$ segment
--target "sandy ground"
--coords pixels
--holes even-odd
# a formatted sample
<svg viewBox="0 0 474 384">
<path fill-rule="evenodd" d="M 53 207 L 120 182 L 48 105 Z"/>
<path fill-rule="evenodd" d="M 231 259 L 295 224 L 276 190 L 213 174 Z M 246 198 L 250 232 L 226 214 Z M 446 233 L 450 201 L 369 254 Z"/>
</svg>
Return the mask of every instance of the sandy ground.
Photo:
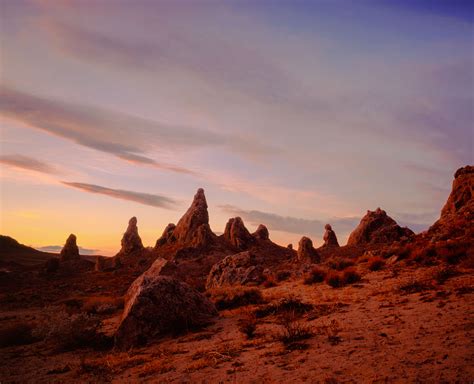
<svg viewBox="0 0 474 384">
<path fill-rule="evenodd" d="M 291 295 L 316 306 L 298 320 L 313 331 L 313 336 L 299 343 L 297 350 L 289 350 L 276 337 L 283 329 L 274 315 L 259 319 L 256 336 L 250 341 L 238 330 L 238 321 L 244 312 L 252 310 L 255 306 L 220 312 L 220 317 L 213 325 L 198 332 L 160 340 L 146 347 L 123 352 L 113 350 L 102 352 L 85 349 L 64 353 L 57 353 L 43 342 L 0 349 L 0 383 L 26 383 L 103 382 L 126 383 L 140 382 L 213 383 L 411 383 L 472 383 L 474 379 L 474 276 L 472 269 L 424 291 L 406 294 L 400 291 L 399 287 L 410 281 L 431 281 L 436 267 L 406 267 L 398 274 L 389 269 L 376 272 L 366 272 L 360 284 L 334 289 L 325 284 L 303 285 L 300 281 L 284 282 L 273 288 L 263 289 L 264 296 L 270 301 Z M 0 311 L 0 323 L 33 318 L 41 314 L 41 309 Z M 113 325 L 114 317 L 105 322 Z"/>
</svg>

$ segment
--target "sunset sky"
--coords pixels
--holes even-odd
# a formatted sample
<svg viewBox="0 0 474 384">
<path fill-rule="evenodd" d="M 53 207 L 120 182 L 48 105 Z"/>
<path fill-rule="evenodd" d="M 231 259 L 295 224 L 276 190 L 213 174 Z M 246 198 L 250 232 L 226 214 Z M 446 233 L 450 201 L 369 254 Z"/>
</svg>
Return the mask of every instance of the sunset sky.
<svg viewBox="0 0 474 384">
<path fill-rule="evenodd" d="M 107 255 L 116 254 L 129 218 L 136 215 L 144 245 L 153 245 L 168 223 L 177 221 L 188 207 L 197 188 L 205 188 L 213 231 L 221 233 L 229 217 L 241 216 L 251 232 L 260 223 L 268 225 L 271 239 L 283 245 L 308 235 L 320 246 L 325 222 L 330 222 L 343 244 L 366 210 L 381 207 L 401 224 L 420 232 L 436 220 L 450 190 L 453 173 L 458 167 L 474 163 L 474 68 L 474 6 L 472 1 L 413 0 L 305 1 L 32 1 L 0 0 L 1 58 L 0 119 L 1 233 L 33 247 L 56 250 L 72 232 L 77 235 L 79 245 L 86 251 Z"/>
</svg>

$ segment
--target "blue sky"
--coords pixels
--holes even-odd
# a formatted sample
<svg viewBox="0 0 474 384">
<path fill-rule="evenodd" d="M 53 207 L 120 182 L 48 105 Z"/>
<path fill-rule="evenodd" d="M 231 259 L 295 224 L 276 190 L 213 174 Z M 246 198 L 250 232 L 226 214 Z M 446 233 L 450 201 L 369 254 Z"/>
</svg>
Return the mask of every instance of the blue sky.
<svg viewBox="0 0 474 384">
<path fill-rule="evenodd" d="M 61 245 L 70 232 L 77 234 L 79 245 L 106 254 L 114 254 L 130 216 L 137 216 L 144 243 L 152 246 L 168 222 L 177 222 L 198 187 L 205 188 L 210 207 L 211 227 L 221 233 L 229 216 L 241 215 L 251 231 L 261 222 L 269 226 L 272 239 L 280 243 L 296 242 L 304 234 L 320 244 L 325 223 L 330 221 L 343 243 L 366 210 L 381 207 L 398 221 L 420 232 L 436 219 L 449 191 L 454 170 L 473 161 L 473 2 L 457 1 L 263 1 L 259 2 L 149 1 L 52 1 L 38 0 L 1 3 L 2 87 L 0 97 L 1 150 L 1 232 L 16 237 L 19 241 L 39 247 Z"/>
</svg>

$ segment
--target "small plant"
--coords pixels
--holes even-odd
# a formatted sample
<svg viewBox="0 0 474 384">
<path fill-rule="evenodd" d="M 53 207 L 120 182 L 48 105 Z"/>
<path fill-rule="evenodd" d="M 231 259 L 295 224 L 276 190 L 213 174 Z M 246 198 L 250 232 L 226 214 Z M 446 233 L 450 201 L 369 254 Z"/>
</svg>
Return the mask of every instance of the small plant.
<svg viewBox="0 0 474 384">
<path fill-rule="evenodd" d="M 338 271 L 330 270 L 327 274 L 325 280 L 327 284 L 334 288 L 338 288 L 343 286 L 343 280 L 341 275 Z"/>
<path fill-rule="evenodd" d="M 355 268 L 347 268 L 346 270 L 342 271 L 342 276 L 343 284 L 353 284 L 360 281 L 361 279 L 361 275 L 357 272 Z"/>
<path fill-rule="evenodd" d="M 277 279 L 276 278 L 273 274 L 270 274 L 266 276 L 264 282 L 263 281 L 263 285 L 265 288 L 269 288 L 274 287 L 278 285 L 277 283 Z"/>
<path fill-rule="evenodd" d="M 304 279 L 304 284 L 310 285 L 311 284 L 323 282 L 326 276 L 327 272 L 327 271 L 323 269 L 318 267 L 314 267 L 310 272 L 308 272 Z"/>
<path fill-rule="evenodd" d="M 355 265 L 354 261 L 347 258 L 338 258 L 329 261 L 328 264 L 330 268 L 339 271 L 341 271 L 347 268 Z"/>
<path fill-rule="evenodd" d="M 261 292 L 258 288 L 252 287 L 246 287 L 239 286 L 235 287 L 229 287 L 214 289 L 208 292 L 212 301 L 214 302 L 218 310 L 230 309 L 253 304 L 259 304 L 263 302 L 263 298 Z"/>
<path fill-rule="evenodd" d="M 342 339 L 339 335 L 339 334 L 342 330 L 338 322 L 334 319 L 327 325 L 324 325 L 319 328 L 320 332 L 326 335 L 328 340 L 331 345 L 335 345 L 339 344 L 342 340 Z"/>
<path fill-rule="evenodd" d="M 419 281 L 414 280 L 401 285 L 399 288 L 400 291 L 406 294 L 408 294 L 420 292 L 432 289 L 434 287 L 433 286 L 425 282 Z"/>
<path fill-rule="evenodd" d="M 280 324 L 282 327 L 282 332 L 276 337 L 288 347 L 297 342 L 303 340 L 310 338 L 313 334 L 311 327 L 306 324 L 303 324 L 298 318 L 296 313 L 292 311 L 288 311 L 281 314 L 280 319 Z"/>
<path fill-rule="evenodd" d="M 239 324 L 239 331 L 243 333 L 248 339 L 252 339 L 254 337 L 257 326 L 257 318 L 255 314 L 251 312 L 252 313 L 247 313 L 240 319 Z"/>
<path fill-rule="evenodd" d="M 368 261 L 368 269 L 372 271 L 377 271 L 381 269 L 385 266 L 385 261 L 382 257 L 376 256 L 371 258 Z"/>
<path fill-rule="evenodd" d="M 290 312 L 300 315 L 308 312 L 314 308 L 312 304 L 302 302 L 301 299 L 294 296 L 289 296 L 278 301 L 266 305 L 255 310 L 255 314 L 257 318 L 260 318 L 272 315 L 279 315 L 283 313 Z"/>
</svg>

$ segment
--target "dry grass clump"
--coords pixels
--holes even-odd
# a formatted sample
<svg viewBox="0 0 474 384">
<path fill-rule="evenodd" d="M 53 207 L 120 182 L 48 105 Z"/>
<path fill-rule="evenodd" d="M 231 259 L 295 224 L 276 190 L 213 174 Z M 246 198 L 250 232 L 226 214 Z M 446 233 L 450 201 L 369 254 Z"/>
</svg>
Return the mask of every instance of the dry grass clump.
<svg viewBox="0 0 474 384">
<path fill-rule="evenodd" d="M 327 273 L 325 282 L 332 287 L 337 288 L 342 287 L 348 284 L 353 284 L 361 280 L 361 276 L 355 268 L 348 268 L 342 271 L 337 271 L 331 270 Z"/>
<path fill-rule="evenodd" d="M 291 272 L 290 271 L 282 270 L 283 271 L 278 271 L 276 274 L 276 278 L 278 282 L 284 281 L 288 280 L 291 276 Z"/>
<path fill-rule="evenodd" d="M 282 342 L 288 349 L 300 349 L 301 345 L 297 344 L 298 342 L 309 338 L 313 336 L 313 332 L 311 328 L 308 324 L 304 324 L 299 318 L 298 320 L 298 314 L 292 311 L 283 312 L 280 316 L 279 322 L 282 328 L 281 332 L 276 336 L 278 340 Z"/>
<path fill-rule="evenodd" d="M 377 271 L 381 269 L 385 266 L 385 261 L 382 257 L 376 256 L 369 258 L 368 260 L 368 269 L 372 271 Z"/>
<path fill-rule="evenodd" d="M 257 318 L 254 312 L 246 312 L 239 321 L 239 331 L 245 335 L 248 339 L 252 339 L 254 337 L 257 326 Z"/>
<path fill-rule="evenodd" d="M 213 289 L 207 292 L 208 294 L 218 310 L 230 309 L 248 305 L 263 303 L 263 298 L 260 290 L 255 287 L 247 287 L 237 286 L 235 287 L 225 287 Z"/>
<path fill-rule="evenodd" d="M 265 276 L 265 281 L 264 279 L 263 285 L 265 288 L 269 288 L 274 287 L 278 285 L 278 282 L 276 276 L 272 274 L 270 274 Z"/>
<path fill-rule="evenodd" d="M 259 308 L 255 309 L 255 317 L 260 318 L 272 315 L 278 315 L 284 313 L 291 312 L 295 314 L 300 315 L 310 311 L 314 308 L 312 304 L 302 302 L 301 299 L 294 296 L 289 297 L 280 299 L 276 302 L 271 303 Z"/>
<path fill-rule="evenodd" d="M 339 335 L 339 334 L 342 330 L 342 329 L 339 323 L 334 319 L 328 324 L 318 327 L 318 332 L 327 336 L 327 339 L 331 345 L 335 345 L 339 344 L 342 340 L 342 339 Z"/>
<path fill-rule="evenodd" d="M 304 284 L 309 285 L 322 282 L 325 280 L 327 272 L 326 270 L 319 267 L 314 267 L 311 271 L 307 273 L 304 279 Z"/>
<path fill-rule="evenodd" d="M 451 266 L 449 266 L 436 270 L 433 277 L 435 281 L 439 284 L 444 284 L 447 280 L 451 278 L 459 275 L 460 273 L 458 270 Z"/>
<path fill-rule="evenodd" d="M 334 270 L 341 271 L 349 267 L 351 267 L 355 265 L 354 261 L 347 258 L 339 257 L 341 258 L 332 259 L 327 262 L 327 264 L 330 268 Z"/>
<path fill-rule="evenodd" d="M 19 345 L 23 345 L 30 344 L 37 340 L 33 335 L 33 325 L 25 322 L 21 322 L 13 324 L 0 328 L 0 348 Z"/>
<path fill-rule="evenodd" d="M 204 350 L 198 351 L 192 355 L 192 359 L 193 361 L 185 370 L 186 373 L 190 373 L 198 370 L 210 367 L 214 368 L 218 367 L 220 363 L 227 362 L 232 360 L 240 355 L 240 350 L 235 346 L 231 344 L 227 343 L 223 343 L 218 349 L 214 350 Z"/>
<path fill-rule="evenodd" d="M 46 312 L 47 316 L 33 331 L 33 336 L 40 338 L 53 343 L 58 350 L 71 350 L 82 347 L 104 348 L 111 346 L 111 341 L 103 335 L 98 332 L 100 321 L 94 316 L 89 314 L 83 313 L 69 315 L 65 311 L 61 310 L 47 309 Z"/>
<path fill-rule="evenodd" d="M 422 281 L 416 280 L 412 280 L 399 286 L 399 290 L 403 293 L 405 294 L 409 294 L 421 292 L 433 289 L 434 288 L 430 283 Z"/>
</svg>

